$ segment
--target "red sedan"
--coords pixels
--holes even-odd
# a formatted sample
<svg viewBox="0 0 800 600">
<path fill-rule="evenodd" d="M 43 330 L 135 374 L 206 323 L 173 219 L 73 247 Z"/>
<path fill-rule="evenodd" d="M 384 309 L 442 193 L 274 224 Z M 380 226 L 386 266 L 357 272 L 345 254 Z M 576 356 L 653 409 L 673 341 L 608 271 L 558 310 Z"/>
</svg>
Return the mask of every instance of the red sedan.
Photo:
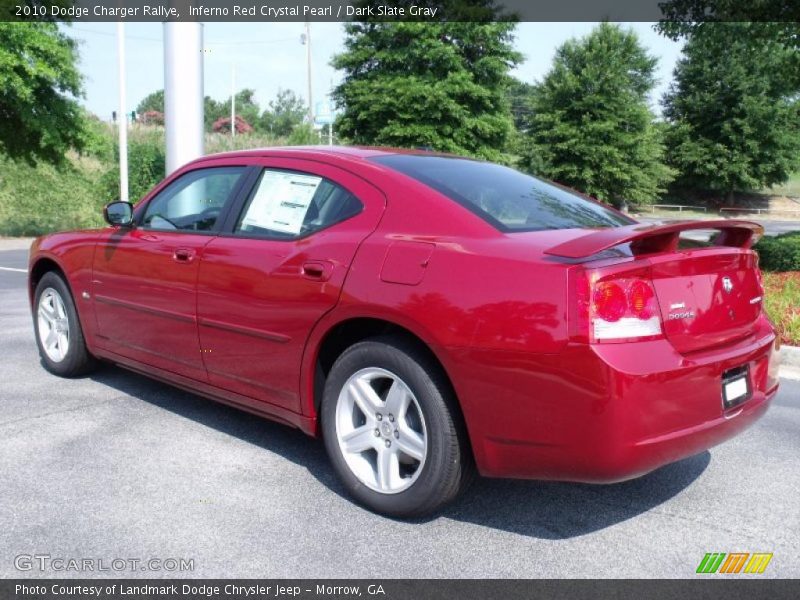
<svg viewBox="0 0 800 600">
<path fill-rule="evenodd" d="M 331 461 L 347 490 L 365 506 L 388 515 L 428 514 L 455 497 L 476 470 L 485 476 L 615 483 L 704 450 L 742 431 L 764 413 L 778 386 L 774 330 L 763 312 L 763 288 L 752 244 L 762 232 L 757 224 L 733 220 L 644 225 L 574 192 L 499 165 L 432 153 L 350 148 L 260 149 L 206 157 L 188 164 L 161 183 L 136 206 L 115 201 L 104 209 L 108 228 L 48 235 L 34 242 L 30 262 L 30 297 L 41 360 L 50 372 L 69 377 L 87 373 L 100 358 L 323 437 Z M 718 231 L 709 243 L 685 241 L 680 233 L 697 229 Z"/>
</svg>

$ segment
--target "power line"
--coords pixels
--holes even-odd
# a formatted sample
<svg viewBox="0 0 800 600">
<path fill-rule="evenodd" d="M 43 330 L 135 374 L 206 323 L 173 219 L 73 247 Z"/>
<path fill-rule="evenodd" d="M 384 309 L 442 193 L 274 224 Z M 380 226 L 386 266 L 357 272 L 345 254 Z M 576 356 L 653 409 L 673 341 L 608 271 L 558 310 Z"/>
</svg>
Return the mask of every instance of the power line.
<svg viewBox="0 0 800 600">
<path fill-rule="evenodd" d="M 74 26 L 69 28 L 69 30 L 76 31 L 98 35 L 110 36 L 111 37 L 116 37 L 116 33 L 100 31 L 97 30 L 74 27 Z M 163 41 L 159 38 L 153 38 L 140 36 L 130 35 L 126 35 L 127 39 L 139 40 L 144 41 L 161 43 Z"/>
<path fill-rule="evenodd" d="M 294 37 L 269 40 L 246 40 L 210 42 L 205 44 L 207 46 L 228 46 L 251 45 L 266 45 L 290 42 L 298 40 L 298 36 L 292 36 Z M 70 30 L 98 35 L 113 37 L 116 35 L 115 33 L 77 27 L 72 26 Z M 128 39 L 162 43 L 162 39 L 142 36 L 126 35 L 127 40 Z"/>
<path fill-rule="evenodd" d="M 300 38 L 296 36 L 295 37 L 272 40 L 254 40 L 250 41 L 216 42 L 212 42 L 206 43 L 206 46 L 223 46 L 246 45 L 253 45 L 272 44 L 289 42 L 298 40 Z"/>
</svg>

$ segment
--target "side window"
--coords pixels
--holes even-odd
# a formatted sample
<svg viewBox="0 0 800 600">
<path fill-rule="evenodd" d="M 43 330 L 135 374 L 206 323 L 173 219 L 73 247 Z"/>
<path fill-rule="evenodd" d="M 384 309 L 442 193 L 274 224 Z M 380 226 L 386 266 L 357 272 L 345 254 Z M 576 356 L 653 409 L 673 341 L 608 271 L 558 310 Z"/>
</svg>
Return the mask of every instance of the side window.
<svg viewBox="0 0 800 600">
<path fill-rule="evenodd" d="M 305 236 L 361 213 L 363 206 L 355 196 L 340 186 L 322 177 L 296 172 L 264 169 L 248 201 L 236 226 L 235 233 L 242 235 L 287 239 L 292 239 Z"/>
<path fill-rule="evenodd" d="M 148 202 L 140 227 L 147 229 L 201 231 L 208 231 L 214 228 L 224 206 L 244 172 L 246 167 L 217 167 L 192 171 L 180 177 Z"/>
</svg>

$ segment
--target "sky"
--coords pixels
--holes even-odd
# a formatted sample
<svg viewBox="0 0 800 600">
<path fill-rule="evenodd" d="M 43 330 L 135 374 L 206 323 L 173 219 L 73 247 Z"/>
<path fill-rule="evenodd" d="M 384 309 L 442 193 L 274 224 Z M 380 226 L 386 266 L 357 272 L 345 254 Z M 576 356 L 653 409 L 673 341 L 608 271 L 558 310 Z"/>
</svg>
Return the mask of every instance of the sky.
<svg viewBox="0 0 800 600">
<path fill-rule="evenodd" d="M 301 42 L 304 23 L 214 23 L 204 23 L 204 93 L 220 101 L 230 97 L 232 70 L 235 70 L 235 89 L 252 88 L 262 109 L 275 97 L 279 89 L 291 89 L 303 98 L 307 96 L 306 51 Z M 64 28 L 80 42 L 80 68 L 85 77 L 85 106 L 101 118 L 108 119 L 117 107 L 117 52 L 115 23 L 82 23 Z M 163 25 L 159 23 L 126 23 L 127 104 L 130 111 L 147 95 L 163 87 Z M 537 82 L 548 72 L 557 47 L 569 38 L 585 36 L 596 23 L 519 23 L 514 46 L 526 57 L 512 74 L 527 83 Z M 340 79 L 340 74 L 329 65 L 331 57 L 343 49 L 343 24 L 318 22 L 311 25 L 313 94 L 315 103 L 325 97 Z M 657 74 L 658 83 L 651 97 L 651 107 L 660 114 L 660 99 L 670 83 L 672 72 L 681 52 L 681 45 L 656 34 L 651 23 L 631 23 L 622 25 L 633 29 L 649 52 L 659 59 Z"/>
</svg>

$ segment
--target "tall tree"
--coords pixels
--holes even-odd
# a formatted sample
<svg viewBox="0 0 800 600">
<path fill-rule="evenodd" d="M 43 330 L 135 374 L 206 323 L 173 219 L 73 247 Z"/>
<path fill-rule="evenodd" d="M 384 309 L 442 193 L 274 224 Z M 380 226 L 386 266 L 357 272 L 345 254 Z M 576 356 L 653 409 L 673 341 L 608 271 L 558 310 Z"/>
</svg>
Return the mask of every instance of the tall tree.
<svg viewBox="0 0 800 600">
<path fill-rule="evenodd" d="M 260 117 L 261 110 L 255 98 L 255 90 L 246 88 L 236 93 L 235 100 L 235 109 L 238 122 L 240 118 L 252 127 L 257 125 Z M 230 110 L 230 97 L 226 103 Z M 230 113 L 226 116 L 230 117 Z"/>
<path fill-rule="evenodd" d="M 83 143 L 83 123 L 81 109 L 76 99 L 82 94 L 82 78 L 77 68 L 77 44 L 59 29 L 56 23 L 18 23 L 0 22 L 0 150 L 14 158 L 21 158 L 31 162 L 42 160 L 57 164 L 63 162 L 66 151 L 71 148 L 81 149 Z"/>
<path fill-rule="evenodd" d="M 204 126 L 206 132 L 211 132 L 213 128 L 213 124 L 221 118 L 230 117 L 230 102 L 220 102 L 208 96 L 204 96 Z"/>
<path fill-rule="evenodd" d="M 423 146 L 443 151 L 497 159 L 513 127 L 506 92 L 510 79 L 509 70 L 521 61 L 521 55 L 512 48 L 514 24 L 507 22 L 360 22 L 346 25 L 345 51 L 333 58 L 332 65 L 344 71 L 344 81 L 334 90 L 334 100 L 342 111 L 337 123 L 338 133 L 356 143 L 410 147 Z"/>
<path fill-rule="evenodd" d="M 800 48 L 800 9 L 799 3 L 782 0 L 752 0 L 745 2 L 738 0 L 666 0 L 659 3 L 664 17 L 657 25 L 657 30 L 673 39 L 689 35 L 704 24 L 718 22 L 757 22 L 762 24 L 761 33 L 790 46 Z"/>
<path fill-rule="evenodd" d="M 584 38 L 569 40 L 557 50 L 552 69 L 534 89 L 531 101 L 531 114 L 527 125 L 529 142 L 523 154 L 530 169 L 605 201 L 617 204 L 627 201 L 642 203 L 652 202 L 671 178 L 671 171 L 663 163 L 664 149 L 660 134 L 648 105 L 648 95 L 655 83 L 654 75 L 657 59 L 648 55 L 634 32 L 609 23 L 602 23 Z"/>
<path fill-rule="evenodd" d="M 708 23 L 693 30 L 684 48 L 684 57 L 676 67 L 674 81 L 664 99 L 665 114 L 671 125 L 667 138 L 670 162 L 681 172 L 680 183 L 725 193 L 730 201 L 734 191 L 754 189 L 782 182 L 800 165 L 800 104 L 798 100 L 800 85 L 796 77 L 786 77 L 787 66 L 796 60 L 796 51 L 782 42 L 762 37 L 764 25 L 756 23 Z M 757 45 L 752 43 L 753 34 L 761 39 Z"/>
<path fill-rule="evenodd" d="M 137 113 L 142 114 L 149 112 L 155 112 L 164 113 L 164 90 L 162 89 L 151 93 L 141 100 L 137 106 L 136 111 Z"/>
<path fill-rule="evenodd" d="M 515 127 L 519 131 L 524 131 L 530 119 L 530 115 L 532 111 L 531 103 L 535 87 L 531 84 L 512 78 L 506 92 L 513 118 Z"/>
<path fill-rule="evenodd" d="M 275 136 L 289 136 L 297 126 L 302 123 L 307 113 L 307 109 L 304 102 L 294 91 L 279 89 L 276 98 L 270 102 L 268 107 L 261 116 L 261 128 Z"/>
</svg>

